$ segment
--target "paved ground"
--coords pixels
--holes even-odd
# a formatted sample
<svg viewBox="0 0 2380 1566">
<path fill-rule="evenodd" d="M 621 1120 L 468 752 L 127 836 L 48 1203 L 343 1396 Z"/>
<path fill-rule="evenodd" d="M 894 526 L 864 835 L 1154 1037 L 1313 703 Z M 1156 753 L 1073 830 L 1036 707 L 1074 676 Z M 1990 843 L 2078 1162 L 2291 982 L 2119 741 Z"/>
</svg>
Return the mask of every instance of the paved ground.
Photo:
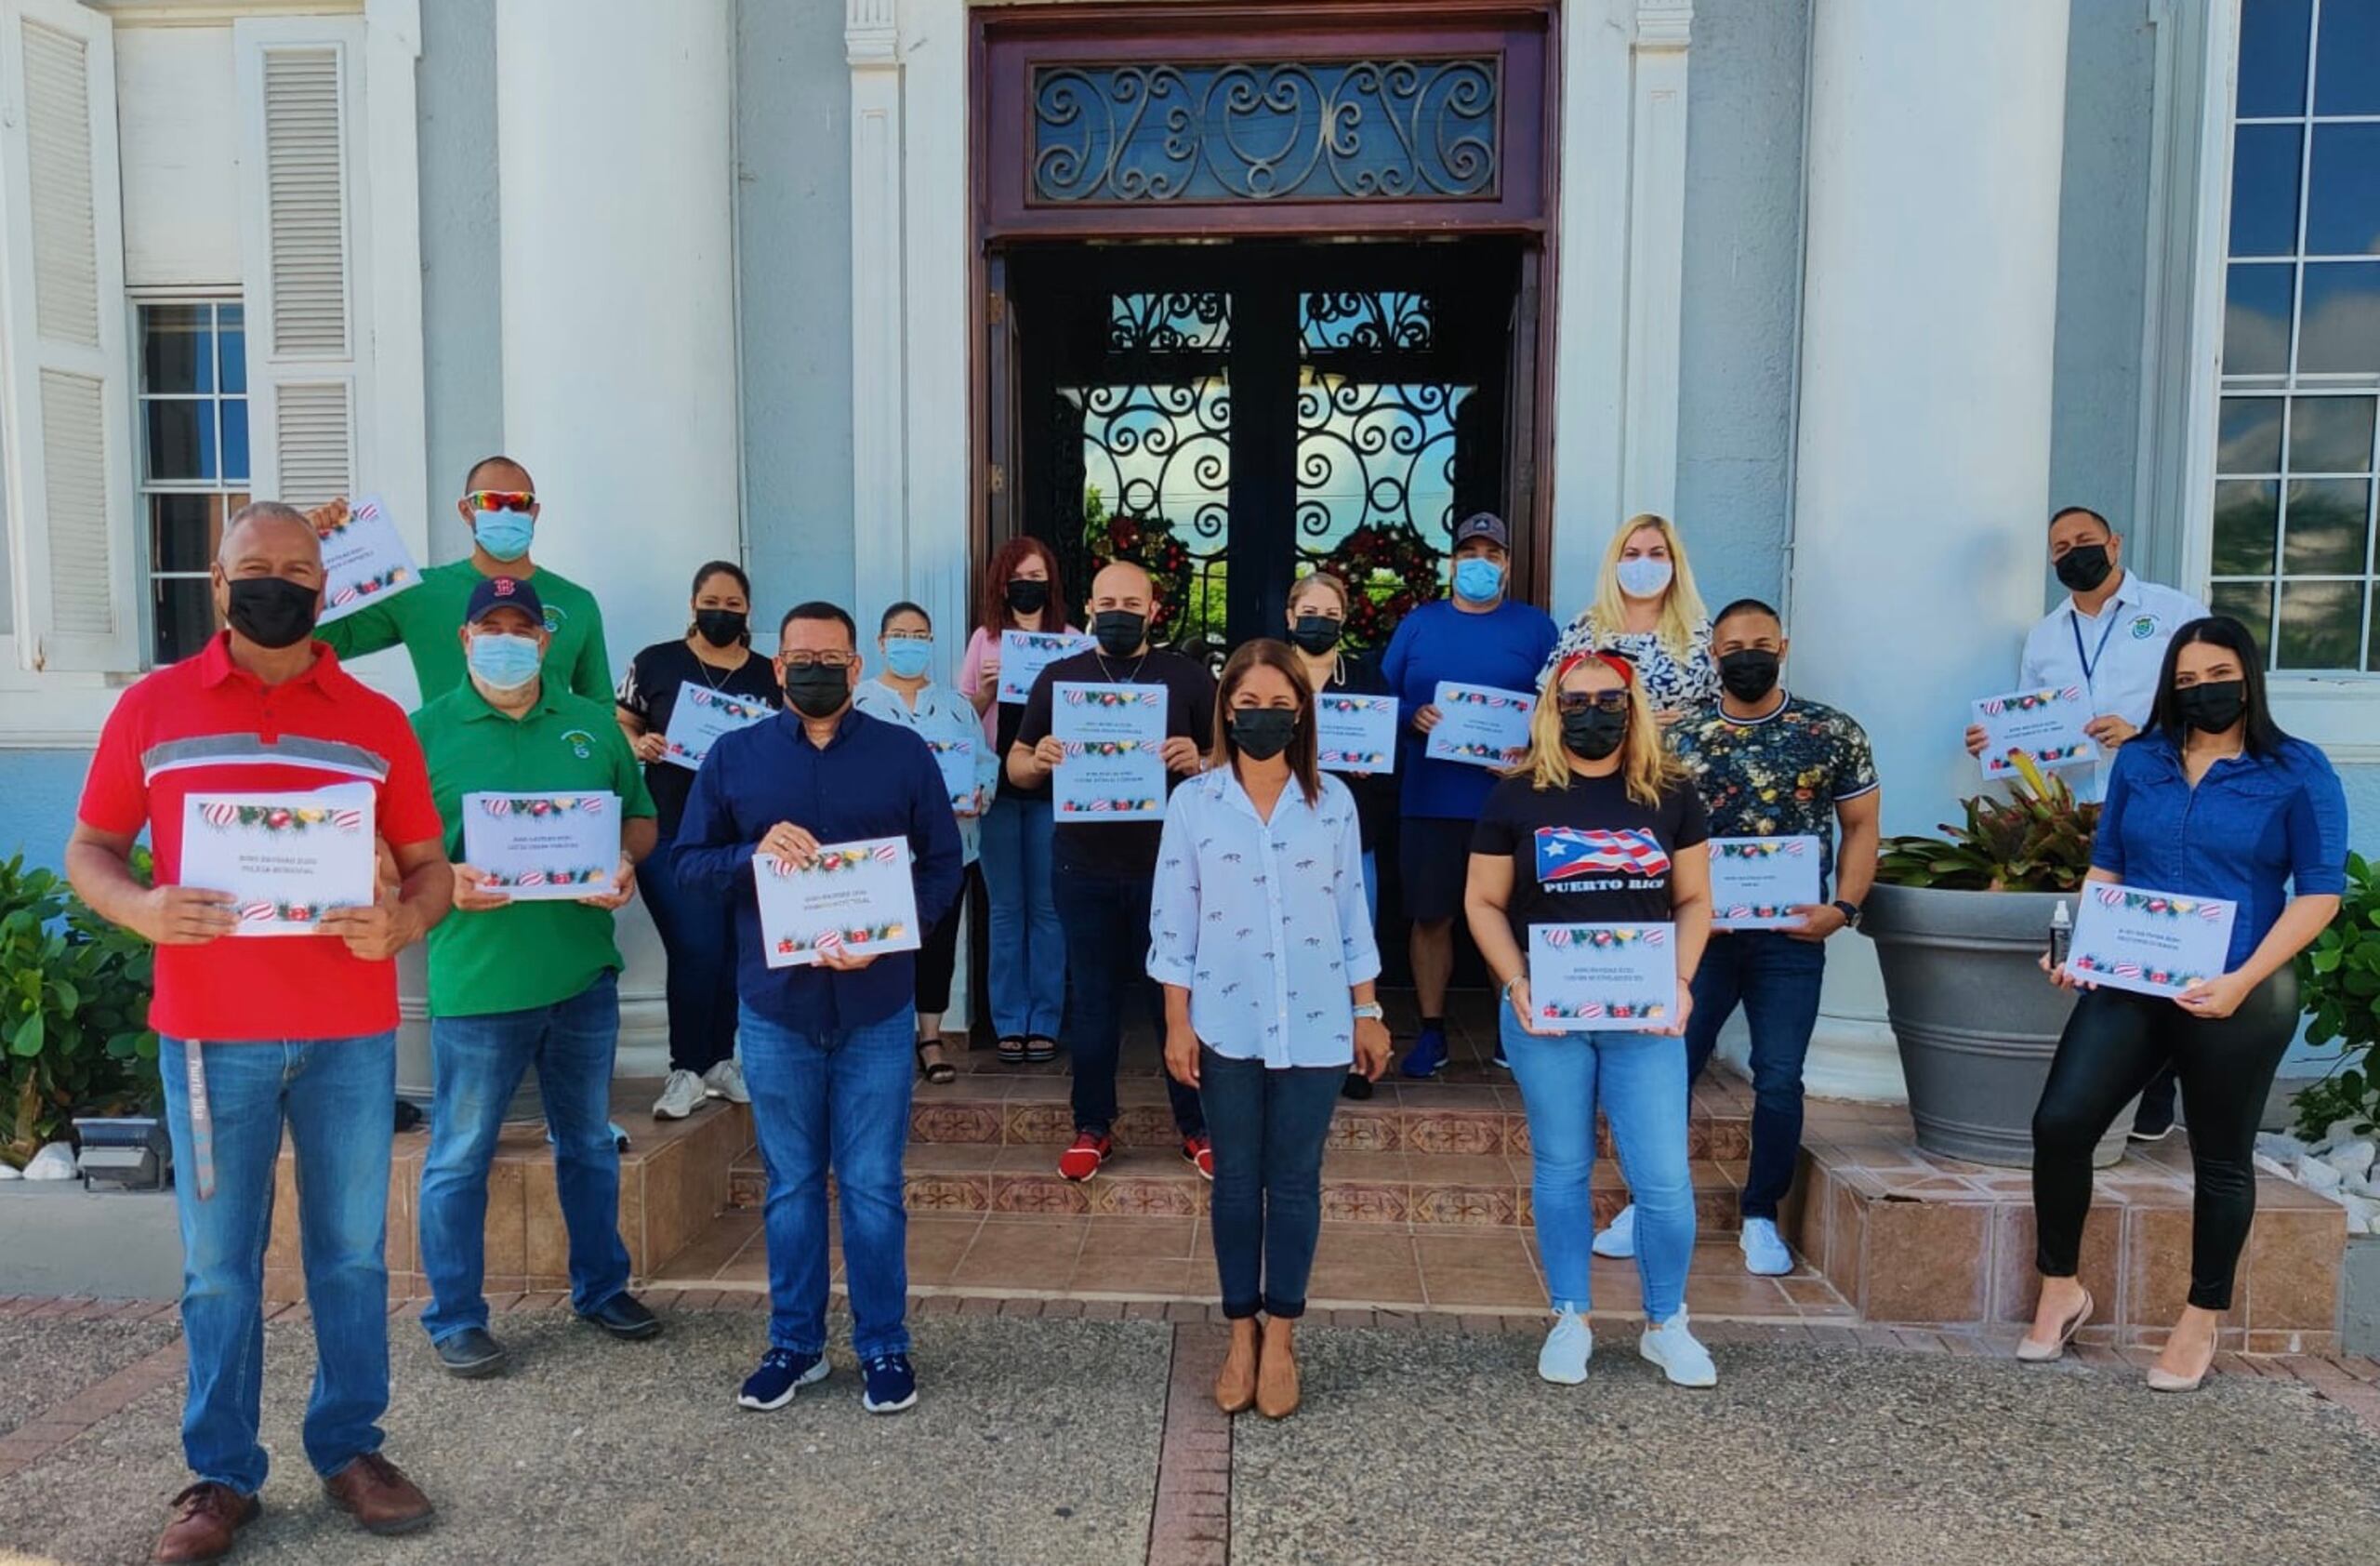
<svg viewBox="0 0 2380 1566">
<path fill-rule="evenodd" d="M 668 1306 L 669 1334 L 651 1346 L 613 1346 L 549 1308 L 499 1319 L 519 1362 L 505 1381 L 458 1385 L 429 1371 L 413 1324 L 393 1321 L 399 1378 L 389 1448 L 441 1501 L 440 1526 L 408 1542 L 365 1539 L 327 1510 L 297 1453 L 296 1425 L 311 1368 L 310 1333 L 294 1318 L 269 1328 L 266 1427 L 279 1462 L 239 1559 L 261 1562 L 955 1561 L 1103 1566 L 1477 1560 L 1669 1566 L 1977 1566 L 2254 1561 L 2259 1566 L 2370 1566 L 2380 1525 L 2380 1365 L 2238 1360 L 2196 1398 L 2157 1398 L 2139 1387 L 2137 1368 L 2101 1350 L 2060 1368 L 2022 1367 L 1974 1341 L 1882 1332 L 1724 1331 L 1721 1387 L 1699 1395 L 1670 1389 L 1633 1354 L 1633 1332 L 1605 1331 L 1588 1386 L 1558 1390 L 1533 1379 L 1534 1338 L 1494 1318 L 1387 1319 L 1389 1326 L 1308 1325 L 1306 1412 L 1280 1427 L 1246 1417 L 1228 1429 L 1201 1397 L 1222 1334 L 1197 1307 L 1171 1307 L 1174 1319 L 1003 1317 L 993 1301 L 932 1300 L 918 1323 L 925 1400 L 911 1415 L 874 1420 L 858 1411 L 850 1366 L 778 1415 L 742 1414 L 729 1397 L 760 1341 L 760 1319 L 731 1299 L 694 1294 Z M 168 1325 L 134 1314 L 82 1321 L 18 1315 L 0 1322 L 0 1402 L 20 1432 L 0 1441 L 0 1563 L 142 1560 L 179 1472 L 177 1354 Z"/>
</svg>

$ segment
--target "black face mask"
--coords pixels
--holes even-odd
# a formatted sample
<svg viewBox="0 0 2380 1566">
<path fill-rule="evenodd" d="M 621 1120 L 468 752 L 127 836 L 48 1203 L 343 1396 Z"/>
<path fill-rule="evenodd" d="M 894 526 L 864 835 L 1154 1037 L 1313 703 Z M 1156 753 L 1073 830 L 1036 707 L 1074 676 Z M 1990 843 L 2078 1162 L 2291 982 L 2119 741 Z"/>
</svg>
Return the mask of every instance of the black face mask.
<svg viewBox="0 0 2380 1566">
<path fill-rule="evenodd" d="M 800 714 L 815 720 L 833 716 L 851 699 L 847 669 L 813 665 L 787 669 L 783 683 L 788 704 Z"/>
<path fill-rule="evenodd" d="M 2175 689 L 2173 694 L 2175 711 L 2187 727 L 2204 733 L 2221 733 L 2241 721 L 2246 710 L 2244 681 L 2234 680 L 2202 683 Z"/>
<path fill-rule="evenodd" d="M 739 644 L 744 639 L 747 625 L 747 616 L 743 612 L 714 608 L 697 610 L 694 618 L 696 632 L 707 642 L 716 647 L 724 648 Z"/>
<path fill-rule="evenodd" d="M 1009 579 L 1004 588 L 1005 600 L 1011 609 L 1021 614 L 1037 614 L 1047 606 L 1050 595 L 1050 585 L 1047 581 L 1019 577 Z"/>
<path fill-rule="evenodd" d="M 1627 733 L 1628 716 L 1626 710 L 1611 711 L 1598 707 L 1577 712 L 1567 712 L 1561 715 L 1561 735 L 1566 750 L 1588 761 L 1599 761 L 1610 755 L 1620 747 Z"/>
<path fill-rule="evenodd" d="M 1748 648 L 1728 653 L 1716 660 L 1719 678 L 1727 694 L 1741 701 L 1757 701 L 1768 696 L 1778 685 L 1781 660 L 1777 653 L 1765 649 Z"/>
<path fill-rule="evenodd" d="M 1110 657 L 1127 657 L 1138 651 L 1146 638 L 1147 619 L 1144 615 L 1125 611 L 1112 610 L 1096 613 L 1091 618 L 1091 630 L 1103 651 Z"/>
<path fill-rule="evenodd" d="M 1297 713 L 1287 709 L 1236 709 L 1230 714 L 1231 737 L 1239 751 L 1254 761 L 1264 762 L 1278 756 L 1288 748 L 1297 730 Z"/>
<path fill-rule="evenodd" d="M 2089 592 L 2104 582 L 2113 568 L 2107 550 L 2103 545 L 2091 544 L 2074 547 L 2054 563 L 2054 572 L 2060 583 L 2073 592 Z"/>
<path fill-rule="evenodd" d="M 1326 616 L 1303 615 L 1298 617 L 1289 634 L 1289 640 L 1302 651 L 1316 657 L 1332 650 L 1340 642 L 1343 629 L 1342 621 Z"/>
<path fill-rule="evenodd" d="M 231 627 L 248 641 L 267 649 L 284 649 L 309 637 L 316 623 L 319 592 L 316 588 L 276 577 L 242 577 L 229 580 L 226 619 Z"/>
</svg>

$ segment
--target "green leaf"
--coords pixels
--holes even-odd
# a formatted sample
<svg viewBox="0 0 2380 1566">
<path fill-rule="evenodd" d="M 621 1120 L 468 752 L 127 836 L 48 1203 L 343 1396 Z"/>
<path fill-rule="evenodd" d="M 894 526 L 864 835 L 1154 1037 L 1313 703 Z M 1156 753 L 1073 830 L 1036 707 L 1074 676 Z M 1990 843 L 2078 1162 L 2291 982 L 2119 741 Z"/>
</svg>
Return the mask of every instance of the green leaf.
<svg viewBox="0 0 2380 1566">
<path fill-rule="evenodd" d="M 46 1035 L 45 1014 L 36 1011 L 18 1027 L 10 1040 L 10 1054 L 20 1057 L 30 1057 L 41 1053 Z"/>
</svg>

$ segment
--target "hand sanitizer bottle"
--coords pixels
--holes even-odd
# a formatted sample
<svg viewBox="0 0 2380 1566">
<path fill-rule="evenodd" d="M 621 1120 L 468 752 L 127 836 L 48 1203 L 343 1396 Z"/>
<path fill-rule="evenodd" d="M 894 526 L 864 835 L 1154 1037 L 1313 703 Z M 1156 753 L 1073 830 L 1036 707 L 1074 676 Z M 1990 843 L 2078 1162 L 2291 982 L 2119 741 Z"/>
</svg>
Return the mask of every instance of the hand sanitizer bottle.
<svg viewBox="0 0 2380 1566">
<path fill-rule="evenodd" d="M 2050 926 L 2049 940 L 2049 960 L 2053 971 L 2063 967 L 2069 956 L 2072 931 L 2072 922 L 2068 903 L 2062 899 L 2056 906 Z"/>
</svg>

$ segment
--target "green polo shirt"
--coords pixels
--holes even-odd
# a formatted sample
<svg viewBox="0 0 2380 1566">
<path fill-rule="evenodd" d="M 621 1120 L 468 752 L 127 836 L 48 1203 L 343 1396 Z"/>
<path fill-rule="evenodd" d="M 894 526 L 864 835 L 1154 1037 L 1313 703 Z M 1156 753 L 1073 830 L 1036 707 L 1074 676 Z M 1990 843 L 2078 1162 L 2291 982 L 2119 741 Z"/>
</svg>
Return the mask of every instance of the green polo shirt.
<svg viewBox="0 0 2380 1566">
<path fill-rule="evenodd" d="M 344 661 L 403 644 L 411 658 L 424 703 L 433 701 L 465 683 L 466 660 L 457 634 L 472 591 L 484 577 L 469 557 L 425 570 L 416 587 L 387 597 L 315 632 Z M 548 568 L 536 568 L 528 578 L 540 598 L 550 640 L 544 669 L 560 676 L 572 693 L 609 708 L 615 695 L 598 604 L 588 591 Z"/>
<path fill-rule="evenodd" d="M 468 681 L 412 714 L 451 858 L 464 860 L 463 796 L 475 791 L 615 792 L 623 818 L 654 816 L 656 808 L 610 708 L 544 685 L 536 703 L 517 721 L 496 710 Z M 570 900 L 533 900 L 481 911 L 454 910 L 430 932 L 428 943 L 430 1014 L 433 1017 L 485 1015 L 549 1005 L 578 994 L 604 972 L 622 969 L 612 912 Z"/>
</svg>

